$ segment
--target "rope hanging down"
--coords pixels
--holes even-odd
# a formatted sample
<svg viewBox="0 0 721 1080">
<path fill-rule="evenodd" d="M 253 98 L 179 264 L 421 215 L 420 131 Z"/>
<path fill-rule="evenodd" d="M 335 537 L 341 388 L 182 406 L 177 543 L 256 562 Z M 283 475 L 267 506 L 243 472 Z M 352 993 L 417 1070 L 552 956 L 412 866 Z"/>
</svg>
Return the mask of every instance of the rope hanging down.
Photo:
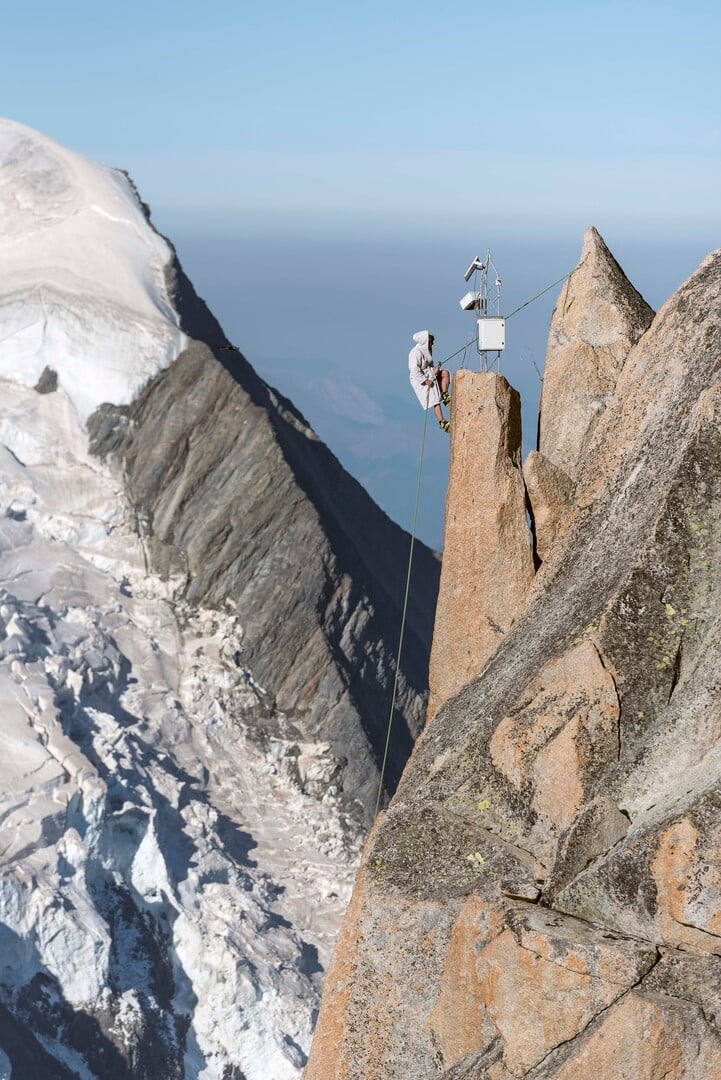
<svg viewBox="0 0 721 1080">
<path fill-rule="evenodd" d="M 387 762 L 397 691 L 408 604 L 417 521 L 428 416 L 429 387 L 427 395 L 417 481 L 416 493 L 403 607 L 392 695 L 384 752 L 381 766 L 374 818 L 378 817 L 383 788 L 383 784 Z M 575 271 L 575 269 L 553 282 L 540 292 L 505 316 L 506 321 L 562 282 L 568 280 Z M 475 336 L 439 363 L 442 366 L 475 343 Z"/>
<path fill-rule="evenodd" d="M 427 395 L 417 481 L 416 493 L 403 607 L 390 711 L 383 757 L 381 766 L 374 818 L 378 815 L 381 801 L 397 692 L 407 613 L 417 521 L 428 416 L 429 386 Z M 506 321 L 572 275 L 572 271 L 550 284 L 540 292 L 505 316 Z M 475 343 L 475 336 L 439 363 L 442 366 Z M 220 351 L 241 352 L 237 346 L 231 344 L 215 346 Z"/>
<path fill-rule="evenodd" d="M 386 739 L 379 779 L 379 783 L 374 815 L 374 820 L 378 815 L 382 795 L 384 778 L 387 761 L 398 683 L 407 612 L 417 521 L 426 435 L 427 428 L 429 396 L 431 387 L 428 387 L 427 394 L 418 472 L 416 493 L 404 599 L 392 695 Z"/>
</svg>

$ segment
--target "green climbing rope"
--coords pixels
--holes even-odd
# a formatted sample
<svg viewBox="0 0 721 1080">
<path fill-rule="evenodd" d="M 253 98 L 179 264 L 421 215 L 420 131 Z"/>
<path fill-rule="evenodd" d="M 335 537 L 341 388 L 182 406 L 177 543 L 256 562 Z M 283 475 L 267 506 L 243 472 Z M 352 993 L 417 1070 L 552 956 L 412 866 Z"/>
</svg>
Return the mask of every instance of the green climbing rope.
<svg viewBox="0 0 721 1080">
<path fill-rule="evenodd" d="M 392 695 L 386 739 L 380 774 L 374 817 L 378 816 L 382 795 L 384 778 L 388 755 L 393 718 L 397 692 L 409 596 L 413 555 L 415 540 L 420 493 L 429 406 L 430 386 L 427 391 L 421 447 L 418 471 L 417 484 L 405 589 Z"/>
<path fill-rule="evenodd" d="M 416 486 L 416 505 L 413 509 L 413 522 L 410 532 L 410 549 L 408 553 L 408 571 L 406 575 L 406 591 L 403 601 L 403 614 L 400 618 L 400 632 L 398 636 L 398 649 L 393 680 L 393 692 L 391 700 L 391 710 L 387 727 L 376 801 L 376 812 L 372 815 L 378 818 L 383 792 L 383 783 L 391 739 L 391 730 L 393 726 L 393 716 L 398 689 L 398 676 L 400 672 L 400 658 L 403 652 L 403 644 L 406 631 L 406 618 L 408 611 L 408 598 L 410 594 L 410 577 L 413 564 L 413 547 L 416 542 L 416 527 L 418 523 L 418 509 L 421 496 L 421 477 L 423 473 L 423 456 L 425 452 L 425 435 L 428 425 L 428 398 L 432 392 L 430 386 L 425 397 L 425 412 L 423 420 L 423 436 L 421 440 L 421 454 L 418 466 L 418 482 Z M 571 271 L 552 283 L 508 314 L 503 317 L 507 320 L 511 318 L 537 300 L 563 281 L 567 281 L 575 271 Z M 440 362 L 439 366 L 446 364 L 461 352 L 475 344 L 475 336 Z M 241 352 L 235 345 L 220 345 L 218 349 L 230 352 Z"/>
<path fill-rule="evenodd" d="M 475 343 L 476 339 L 474 334 L 474 337 L 467 342 L 461 347 L 449 356 L 440 362 L 442 366 L 459 354 Z"/>
<path fill-rule="evenodd" d="M 512 317 L 556 286 L 570 278 L 575 271 L 575 267 L 574 269 L 562 277 L 553 282 L 533 297 L 515 309 L 509 314 L 503 317 L 508 321 Z"/>
</svg>

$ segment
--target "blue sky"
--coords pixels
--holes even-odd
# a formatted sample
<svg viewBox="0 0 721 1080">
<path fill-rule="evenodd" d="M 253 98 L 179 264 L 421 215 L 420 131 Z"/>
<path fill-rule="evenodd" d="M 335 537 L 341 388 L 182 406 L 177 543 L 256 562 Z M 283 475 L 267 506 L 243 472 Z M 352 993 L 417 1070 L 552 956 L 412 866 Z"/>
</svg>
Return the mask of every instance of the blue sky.
<svg viewBox="0 0 721 1080">
<path fill-rule="evenodd" d="M 647 220 L 673 213 L 676 227 L 715 209 L 717 192 L 706 167 L 718 162 L 720 140 L 718 55 L 721 15 L 713 3 L 510 3 L 492 5 L 368 2 L 360 5 L 212 2 L 41 3 L 4 13 L 3 112 L 54 132 L 60 139 L 105 159 L 118 155 L 164 195 L 168 208 L 205 213 L 211 197 L 219 211 L 242 221 L 250 213 L 311 216 L 350 214 L 353 218 L 416 222 L 433 212 L 436 222 L 478 220 L 485 208 L 533 223 L 541 216 L 607 212 Z"/>
<path fill-rule="evenodd" d="M 408 525 L 421 413 L 404 380 L 410 333 L 426 325 L 435 330 L 441 355 L 460 345 L 469 326 L 456 301 L 463 291 L 462 273 L 472 256 L 490 246 L 504 276 L 508 309 L 573 266 L 585 226 L 595 223 L 648 301 L 657 306 L 720 240 L 721 142 L 720 7 L 710 3 L 507 3 L 500 5 L 370 2 L 361 5 L 215 2 L 106 5 L 41 1 L 3 15 L 2 112 L 98 160 L 130 170 L 160 227 L 174 239 L 187 269 L 232 336 L 263 373 L 294 398 L 338 454 L 394 517 Z M 507 350 L 507 371 L 524 395 L 527 442 L 531 439 L 539 383 L 529 357 L 541 365 L 553 295 L 518 319 Z M 422 516 L 422 536 L 439 545 L 446 458 L 439 432 L 433 432 Z"/>
</svg>

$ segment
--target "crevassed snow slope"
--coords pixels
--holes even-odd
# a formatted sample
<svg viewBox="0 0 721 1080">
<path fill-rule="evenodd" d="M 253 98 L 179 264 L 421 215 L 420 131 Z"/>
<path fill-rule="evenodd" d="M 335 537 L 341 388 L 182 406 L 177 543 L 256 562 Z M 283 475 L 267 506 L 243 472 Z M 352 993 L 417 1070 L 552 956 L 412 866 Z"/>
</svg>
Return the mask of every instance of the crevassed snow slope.
<svg viewBox="0 0 721 1080">
<path fill-rule="evenodd" d="M 119 478 L 89 453 L 82 419 L 100 400 L 124 401 L 183 344 L 161 280 L 168 250 L 135 212 L 123 181 L 117 180 L 118 222 L 108 222 L 114 176 L 57 148 L 50 140 L 3 122 L 0 196 L 12 210 L 11 236 L 4 236 L 0 330 L 0 1009 L 0 1068 L 25 1075 L 120 1078 L 289 1080 L 299 1076 L 309 1044 L 324 966 L 350 889 L 360 838 L 338 799 L 332 778 L 339 767 L 324 744 L 303 745 L 240 660 L 243 629 L 233 611 L 203 611 L 174 601 L 173 585 L 148 574 L 145 552 Z M 59 373 L 59 388 L 46 394 L 32 389 L 46 365 Z M 80 222 L 93 224 L 80 247 L 77 267 L 69 253 Z M 74 186 L 103 195 L 103 214 L 85 205 Z M 268 731 L 265 750 L 245 734 L 251 727 Z M 102 234 L 106 248 L 96 259 L 90 238 Z M 3 260 L 12 250 L 13 274 Z"/>
<path fill-rule="evenodd" d="M 69 151 L 47 137 L 10 120 L 0 120 L 0 375 L 33 387 L 47 365 L 57 372 L 59 382 L 84 420 L 100 403 L 128 404 L 147 380 L 177 357 L 186 342 L 166 287 L 165 271 L 172 258 L 170 247 L 149 225 L 126 176 Z"/>
<path fill-rule="evenodd" d="M 129 1048 L 138 1062 L 153 1060 L 154 1040 L 161 1045 L 166 1077 L 222 1077 L 234 1065 L 250 1080 L 282 1080 L 299 1075 L 309 1044 L 322 970 L 350 887 L 359 838 L 335 804 L 332 783 L 323 801 L 301 793 L 301 776 L 332 779 L 334 764 L 323 745 L 298 748 L 276 713 L 278 732 L 265 755 L 243 734 L 265 705 L 263 691 L 236 661 L 243 632 L 232 613 L 179 610 L 167 601 L 167 586 L 146 574 L 141 544 L 130 528 L 131 512 L 110 473 L 89 455 L 73 407 L 61 390 L 48 396 L 0 379 L 0 746 L 0 1000 L 36 1033 L 45 1049 L 83 1077 L 116 1075 L 98 1066 L 104 1041 Z M 73 1041 L 72 1009 L 97 1021 L 97 1040 Z"/>
</svg>

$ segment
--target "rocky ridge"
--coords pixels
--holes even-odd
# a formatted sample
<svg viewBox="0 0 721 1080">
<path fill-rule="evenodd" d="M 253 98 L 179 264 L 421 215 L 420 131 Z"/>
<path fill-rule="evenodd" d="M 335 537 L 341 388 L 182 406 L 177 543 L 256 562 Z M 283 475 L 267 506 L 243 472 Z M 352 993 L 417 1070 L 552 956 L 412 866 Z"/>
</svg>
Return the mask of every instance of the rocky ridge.
<svg viewBox="0 0 721 1080">
<path fill-rule="evenodd" d="M 516 621 L 476 677 L 441 707 L 421 737 L 391 805 L 371 834 L 328 978 L 306 1078 L 448 1078 L 566 1080 L 596 1072 L 611 1080 L 653 1080 L 721 1075 L 721 975 L 718 805 L 721 794 L 718 667 L 721 660 L 720 498 L 721 494 L 721 251 L 710 256 L 616 359 L 612 391 L 591 425 L 581 422 L 578 452 L 553 529 L 546 535 L 545 557 Z M 586 312 L 572 315 L 593 322 L 620 281 L 607 259 L 603 279 L 585 293 Z M 629 285 L 626 296 L 614 301 L 620 317 L 631 310 L 646 312 Z M 563 306 L 554 315 L 556 335 L 564 335 Z M 550 414 L 549 382 L 545 382 L 541 416 Z M 553 365 L 557 337 L 551 336 L 548 365 Z M 573 372 L 573 352 L 566 351 L 563 364 Z"/>
<path fill-rule="evenodd" d="M 220 352 L 196 337 L 171 366 L 159 374 L 129 407 L 103 408 L 89 419 L 92 451 L 117 463 L 123 473 L 154 570 L 175 581 L 189 603 L 216 607 L 230 604 L 244 626 L 240 655 L 308 740 L 327 740 L 343 763 L 342 788 L 361 819 L 366 818 L 375 800 L 393 668 L 393 637 L 399 625 L 408 540 L 343 469 L 291 403 L 261 381 L 241 355 Z M 401 676 L 387 780 L 392 790 L 424 719 L 426 698 L 424 690 L 439 562 L 422 544 L 417 569 L 420 592 L 410 611 L 410 634 Z M 223 342 L 222 331 L 207 321 L 187 332 Z"/>
<path fill-rule="evenodd" d="M 585 448 L 592 439 L 594 427 L 612 397 L 619 373 L 631 348 L 652 323 L 654 312 L 628 280 L 596 229 L 592 227 L 585 232 L 580 262 L 564 285 L 552 316 L 539 411 L 538 452 L 574 480 L 582 464 Z"/>
<path fill-rule="evenodd" d="M 368 825 L 375 802 L 402 606 L 409 538 L 348 474 L 289 400 L 262 380 L 239 351 L 230 344 L 216 319 L 197 295 L 175 256 L 166 269 L 171 299 L 189 343 L 172 364 L 149 381 L 130 405 L 104 405 L 87 420 L 92 452 L 114 463 L 123 476 L 154 570 L 172 581 L 192 605 L 231 606 L 243 624 L 241 656 L 306 738 L 326 740 L 343 764 L 340 784 L 353 812 Z M 426 715 L 428 661 L 440 571 L 440 558 L 421 542 L 414 549 L 416 592 L 409 604 L 407 632 L 385 778 L 387 790 L 393 791 Z"/>
</svg>

